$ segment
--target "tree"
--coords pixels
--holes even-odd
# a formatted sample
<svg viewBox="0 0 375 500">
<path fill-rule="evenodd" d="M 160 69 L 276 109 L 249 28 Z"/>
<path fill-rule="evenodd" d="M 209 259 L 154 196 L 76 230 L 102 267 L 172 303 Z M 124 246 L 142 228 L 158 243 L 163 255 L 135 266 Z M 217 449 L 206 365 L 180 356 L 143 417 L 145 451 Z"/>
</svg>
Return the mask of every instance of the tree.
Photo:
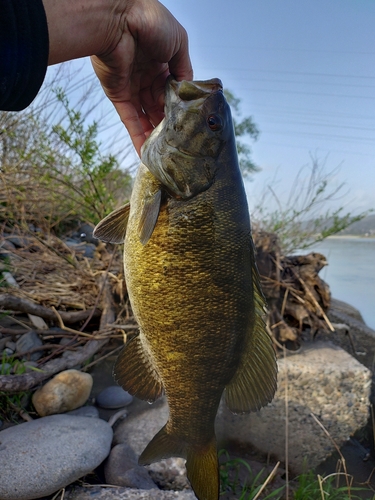
<svg viewBox="0 0 375 500">
<path fill-rule="evenodd" d="M 14 224 L 23 223 L 38 226 L 47 232 L 53 228 L 56 232 L 79 220 L 96 224 L 119 204 L 124 202 L 130 197 L 131 179 L 129 172 L 120 168 L 117 158 L 111 154 L 102 154 L 102 149 L 98 139 L 98 124 L 94 121 L 90 121 L 78 110 L 72 108 L 65 93 L 61 89 L 55 91 L 56 101 L 53 114 L 44 109 L 44 113 L 31 107 L 21 113 L 0 113 L 0 218 Z M 53 118 L 47 119 L 46 114 Z"/>
<path fill-rule="evenodd" d="M 241 100 L 235 96 L 231 91 L 225 89 L 224 93 L 227 100 L 233 111 L 233 120 L 240 167 L 243 175 L 246 176 L 250 175 L 260 170 L 260 168 L 255 164 L 251 158 L 251 149 L 247 143 L 242 140 L 243 138 L 247 137 L 256 142 L 260 132 L 252 117 L 247 117 L 240 119 L 241 114 L 240 109 L 240 104 Z"/>
<path fill-rule="evenodd" d="M 331 202 L 343 197 L 347 193 L 343 193 L 344 182 L 337 186 L 332 186 L 331 179 L 338 172 L 337 168 L 330 171 L 326 169 L 326 158 L 322 160 L 311 154 L 311 166 L 301 168 L 291 186 L 289 195 L 285 201 L 280 199 L 273 186 L 267 185 L 262 193 L 261 200 L 255 207 L 252 213 L 253 226 L 255 231 L 259 230 L 277 234 L 282 252 L 285 256 L 298 250 L 304 250 L 330 236 L 335 235 L 355 222 L 367 216 L 369 212 L 363 212 L 357 215 L 346 212 L 344 206 L 332 209 L 327 208 Z M 276 210 L 271 208 L 276 205 Z"/>
</svg>

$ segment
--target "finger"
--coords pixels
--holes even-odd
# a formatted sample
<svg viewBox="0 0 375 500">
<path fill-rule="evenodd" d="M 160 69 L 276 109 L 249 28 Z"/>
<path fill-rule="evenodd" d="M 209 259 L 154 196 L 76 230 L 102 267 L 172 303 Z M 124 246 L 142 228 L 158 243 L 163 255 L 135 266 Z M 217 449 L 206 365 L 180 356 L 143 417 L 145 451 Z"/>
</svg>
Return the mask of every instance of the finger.
<svg viewBox="0 0 375 500">
<path fill-rule="evenodd" d="M 152 125 L 144 114 L 139 115 L 134 105 L 128 102 L 116 102 L 114 105 L 129 134 L 135 148 L 140 157 L 141 148 L 147 137 L 153 129 Z"/>
<path fill-rule="evenodd" d="M 169 62 L 169 69 L 170 73 L 174 76 L 177 81 L 187 80 L 189 81 L 193 80 L 193 71 L 188 48 L 188 39 L 186 31 L 182 27 L 181 29 L 183 30 L 181 43 L 179 49 Z"/>
<path fill-rule="evenodd" d="M 167 78 L 169 74 L 167 65 L 164 70 L 153 80 L 152 85 L 145 88 L 140 92 L 142 107 L 147 115 L 151 123 L 156 126 L 163 120 L 164 116 L 165 87 Z"/>
</svg>

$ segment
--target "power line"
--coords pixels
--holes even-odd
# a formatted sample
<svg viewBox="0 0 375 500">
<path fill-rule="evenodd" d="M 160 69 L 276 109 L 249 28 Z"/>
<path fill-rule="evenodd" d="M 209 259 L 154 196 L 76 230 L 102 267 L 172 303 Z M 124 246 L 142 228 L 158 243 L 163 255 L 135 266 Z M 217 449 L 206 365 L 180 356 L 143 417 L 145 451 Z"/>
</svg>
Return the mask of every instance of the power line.
<svg viewBox="0 0 375 500">
<path fill-rule="evenodd" d="M 192 43 L 190 47 L 202 50 L 203 48 L 208 49 L 214 49 L 215 51 L 220 49 L 239 50 L 254 51 L 285 52 L 289 52 L 318 53 L 331 54 L 360 55 L 364 55 L 375 56 L 375 52 L 361 51 L 357 51 L 317 49 L 290 48 L 282 47 L 262 47 L 235 45 L 213 45 L 199 44 L 199 45 Z"/>
<path fill-rule="evenodd" d="M 278 74 L 292 75 L 307 76 L 323 76 L 333 78 L 351 78 L 366 79 L 375 80 L 375 76 L 361 75 L 345 74 L 323 73 L 306 72 L 290 71 L 268 70 L 262 70 L 251 68 L 222 68 L 224 67 L 216 68 L 209 68 L 205 67 L 199 69 L 202 71 L 210 71 L 231 72 L 234 74 L 238 72 L 250 72 L 251 74 L 255 73 Z M 198 71 L 199 67 L 195 65 L 195 70 Z"/>
</svg>

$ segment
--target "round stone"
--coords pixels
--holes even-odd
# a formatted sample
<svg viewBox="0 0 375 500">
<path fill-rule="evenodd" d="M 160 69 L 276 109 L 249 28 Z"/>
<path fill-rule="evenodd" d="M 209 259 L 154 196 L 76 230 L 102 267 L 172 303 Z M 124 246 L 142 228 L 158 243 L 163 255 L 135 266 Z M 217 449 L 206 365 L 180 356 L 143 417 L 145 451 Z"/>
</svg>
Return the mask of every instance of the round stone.
<svg viewBox="0 0 375 500">
<path fill-rule="evenodd" d="M 36 391 L 32 397 L 32 401 L 37 412 L 40 416 L 44 416 L 67 412 L 83 406 L 88 399 L 92 388 L 93 380 L 91 375 L 77 370 L 72 369 L 61 372 L 54 377 L 41 388 Z"/>
<path fill-rule="evenodd" d="M 66 413 L 68 415 L 80 416 L 88 418 L 99 418 L 99 411 L 96 407 L 92 406 L 83 406 L 79 408 Z"/>
<path fill-rule="evenodd" d="M 121 408 L 128 405 L 133 401 L 133 397 L 125 390 L 118 386 L 109 386 L 100 393 L 96 398 L 96 402 L 100 407 L 108 409 L 114 409 Z"/>
<path fill-rule="evenodd" d="M 110 451 L 113 432 L 108 423 L 100 419 L 63 415 L 53 415 L 28 422 L 0 431 L 0 469 L 1 473 L 0 490 L 0 499 L 5 500 L 28 500 L 37 499 L 50 495 L 92 471 L 101 464 L 108 455 Z"/>
</svg>

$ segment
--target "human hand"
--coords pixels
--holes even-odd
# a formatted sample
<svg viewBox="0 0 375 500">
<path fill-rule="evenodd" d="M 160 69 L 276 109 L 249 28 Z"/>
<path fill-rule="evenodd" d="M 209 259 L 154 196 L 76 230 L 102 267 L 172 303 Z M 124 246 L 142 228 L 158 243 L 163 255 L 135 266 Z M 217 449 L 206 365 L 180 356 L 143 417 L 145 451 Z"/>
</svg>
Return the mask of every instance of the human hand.
<svg viewBox="0 0 375 500">
<path fill-rule="evenodd" d="M 112 40 L 105 52 L 91 57 L 93 66 L 107 96 L 111 100 L 127 129 L 139 156 L 142 145 L 155 126 L 163 119 L 164 93 L 166 79 L 170 73 L 178 80 L 193 80 L 193 74 L 188 51 L 188 38 L 185 30 L 165 7 L 156 0 L 136 0 L 129 2 L 118 2 L 117 11 L 123 3 L 123 12 L 112 25 L 110 36 Z"/>
<path fill-rule="evenodd" d="M 49 65 L 90 55 L 96 73 L 108 98 L 112 101 L 122 121 L 127 128 L 138 154 L 145 139 L 163 118 L 164 90 L 166 79 L 170 73 L 178 80 L 192 80 L 193 76 L 188 49 L 188 38 L 185 30 L 162 4 L 155 0 L 43 0 L 49 31 Z"/>
</svg>

